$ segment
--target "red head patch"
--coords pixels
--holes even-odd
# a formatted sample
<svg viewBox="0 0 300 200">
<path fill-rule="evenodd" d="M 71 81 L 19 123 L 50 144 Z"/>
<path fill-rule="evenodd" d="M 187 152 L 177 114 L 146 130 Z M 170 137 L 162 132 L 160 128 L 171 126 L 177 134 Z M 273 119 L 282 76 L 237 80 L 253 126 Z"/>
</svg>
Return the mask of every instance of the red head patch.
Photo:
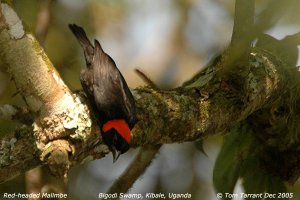
<svg viewBox="0 0 300 200">
<path fill-rule="evenodd" d="M 103 125 L 102 129 L 104 133 L 108 131 L 113 128 L 129 143 L 127 144 L 130 144 L 131 136 L 130 130 L 128 125 L 126 121 L 122 119 L 114 119 L 116 120 L 111 120 L 107 122 Z"/>
</svg>

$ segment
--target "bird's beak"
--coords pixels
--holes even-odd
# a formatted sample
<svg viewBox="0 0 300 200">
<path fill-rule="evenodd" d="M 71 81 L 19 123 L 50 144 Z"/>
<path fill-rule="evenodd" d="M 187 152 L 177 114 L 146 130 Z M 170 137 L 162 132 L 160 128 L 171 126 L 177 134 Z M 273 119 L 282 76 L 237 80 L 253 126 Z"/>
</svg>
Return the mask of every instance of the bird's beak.
<svg viewBox="0 0 300 200">
<path fill-rule="evenodd" d="M 115 150 L 117 149 L 113 146 L 112 145 L 111 150 L 113 157 L 113 163 L 115 163 L 120 156 L 121 155 L 121 151 Z"/>
</svg>

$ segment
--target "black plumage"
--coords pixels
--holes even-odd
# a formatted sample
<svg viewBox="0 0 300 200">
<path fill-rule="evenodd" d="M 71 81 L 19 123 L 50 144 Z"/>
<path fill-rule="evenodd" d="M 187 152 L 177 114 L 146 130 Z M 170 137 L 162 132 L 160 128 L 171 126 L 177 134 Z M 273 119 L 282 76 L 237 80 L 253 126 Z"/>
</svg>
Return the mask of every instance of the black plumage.
<svg viewBox="0 0 300 200">
<path fill-rule="evenodd" d="M 125 119 L 129 125 L 130 129 L 132 129 L 137 120 L 136 117 L 135 101 L 122 75 L 118 69 L 113 59 L 107 54 L 103 50 L 100 44 L 97 40 L 94 40 L 95 47 L 91 44 L 84 31 L 82 28 L 74 24 L 68 26 L 69 27 L 80 43 L 84 50 L 87 67 L 81 71 L 80 78 L 82 86 L 90 101 L 93 107 L 97 110 L 96 115 L 101 124 L 113 119 Z"/>
<path fill-rule="evenodd" d="M 101 127 L 107 122 L 114 119 L 123 119 L 127 122 L 131 131 L 137 121 L 136 114 L 135 102 L 126 82 L 117 67 L 113 59 L 107 54 L 103 50 L 100 44 L 97 40 L 94 40 L 94 47 L 87 37 L 85 31 L 80 27 L 74 24 L 70 24 L 69 27 L 78 40 L 84 51 L 87 67 L 81 71 L 80 78 L 83 89 L 87 96 L 100 126 Z M 107 134 L 106 138 L 111 138 L 120 139 L 119 136 L 108 136 Z M 110 141 L 107 143 L 113 143 L 114 141 Z M 119 143 L 117 140 L 115 143 Z"/>
</svg>

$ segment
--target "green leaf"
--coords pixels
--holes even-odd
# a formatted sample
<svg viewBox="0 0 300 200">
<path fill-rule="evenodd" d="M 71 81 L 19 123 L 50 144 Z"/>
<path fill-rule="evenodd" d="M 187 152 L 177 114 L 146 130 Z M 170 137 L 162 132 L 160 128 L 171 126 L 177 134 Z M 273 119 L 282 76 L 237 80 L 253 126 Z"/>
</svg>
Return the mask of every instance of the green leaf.
<svg viewBox="0 0 300 200">
<path fill-rule="evenodd" d="M 256 139 L 252 129 L 248 124 L 244 123 L 239 126 L 231 130 L 231 132 L 224 137 L 224 142 L 215 164 L 213 174 L 213 181 L 216 191 L 222 193 L 233 193 L 233 191 L 238 179 L 242 177 L 245 194 L 276 194 L 274 199 L 278 198 L 278 193 L 285 193 L 287 189 L 284 183 L 280 178 L 275 176 L 262 167 L 261 157 L 265 152 L 265 148 L 260 141 Z M 249 200 L 253 199 L 258 200 L 257 196 L 254 198 L 244 198 Z M 284 199 L 283 195 L 280 199 Z"/>
<path fill-rule="evenodd" d="M 220 152 L 216 160 L 213 172 L 213 180 L 214 186 L 217 192 L 226 193 L 224 192 L 232 193 L 239 177 L 239 173 L 241 165 L 241 163 L 237 156 L 238 155 L 239 145 L 240 139 L 239 138 L 238 129 L 233 129 L 230 134 L 226 135 L 224 138 L 224 142 Z"/>
<path fill-rule="evenodd" d="M 278 198 L 278 194 L 279 192 L 284 193 L 287 191 L 284 182 L 277 177 L 273 176 L 269 174 L 263 169 L 261 167 L 259 163 L 259 161 L 257 157 L 253 157 L 249 159 L 244 163 L 246 167 L 243 169 L 244 171 L 242 175 L 243 177 L 243 184 L 245 191 L 246 194 L 264 194 L 268 195 L 269 194 L 273 195 L 276 194 L 276 198 L 271 198 L 274 199 L 285 199 L 283 198 Z M 247 200 L 252 200 L 252 198 L 251 198 L 247 198 Z M 257 200 L 259 198 L 253 198 Z M 265 198 L 270 199 L 270 195 L 269 198 Z"/>
<path fill-rule="evenodd" d="M 224 142 L 215 164 L 213 174 L 213 181 L 215 188 L 217 192 L 225 193 L 225 192 L 229 193 L 233 193 L 234 188 L 240 176 L 241 171 L 243 170 L 244 162 L 248 157 L 251 152 L 251 147 L 253 143 L 253 136 L 252 131 L 247 124 L 242 124 L 232 129 L 231 132 L 224 137 Z"/>
<path fill-rule="evenodd" d="M 278 192 L 286 192 L 286 188 L 284 182 L 280 178 L 275 176 L 271 174 L 262 167 L 261 162 L 261 155 L 264 154 L 264 148 L 262 148 L 261 143 L 256 140 L 252 140 L 252 144 L 249 147 L 249 152 L 245 158 L 241 167 L 240 176 L 243 180 L 243 186 L 245 190 L 245 194 L 263 194 L 262 198 L 244 198 L 248 200 L 256 199 L 254 200 L 262 199 L 266 193 L 272 195 L 276 194 L 277 198 Z M 267 196 L 266 200 L 267 199 L 278 199 L 271 196 Z M 252 133 L 249 130 L 248 133 Z M 284 199 L 283 197 L 279 199 Z"/>
<path fill-rule="evenodd" d="M 256 194 L 263 193 L 265 190 L 266 192 L 266 184 L 267 180 L 266 177 L 267 177 L 265 173 L 262 172 L 258 164 L 259 162 L 256 158 L 252 157 L 253 158 L 248 158 L 244 163 L 244 164 L 241 176 L 243 176 L 243 184 L 245 191 L 245 193 L 250 194 Z"/>
</svg>

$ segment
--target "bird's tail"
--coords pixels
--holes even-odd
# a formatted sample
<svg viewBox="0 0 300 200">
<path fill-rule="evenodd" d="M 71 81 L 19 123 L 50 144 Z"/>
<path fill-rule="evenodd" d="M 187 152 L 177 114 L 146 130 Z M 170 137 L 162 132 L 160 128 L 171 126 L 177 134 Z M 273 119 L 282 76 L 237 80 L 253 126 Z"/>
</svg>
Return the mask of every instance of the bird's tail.
<svg viewBox="0 0 300 200">
<path fill-rule="evenodd" d="M 84 50 L 85 55 L 87 64 L 90 64 L 92 60 L 92 58 L 94 54 L 94 48 L 90 41 L 89 40 L 85 32 L 82 27 L 78 26 L 75 24 L 69 24 L 69 27 L 72 32 L 75 36 Z"/>
</svg>

